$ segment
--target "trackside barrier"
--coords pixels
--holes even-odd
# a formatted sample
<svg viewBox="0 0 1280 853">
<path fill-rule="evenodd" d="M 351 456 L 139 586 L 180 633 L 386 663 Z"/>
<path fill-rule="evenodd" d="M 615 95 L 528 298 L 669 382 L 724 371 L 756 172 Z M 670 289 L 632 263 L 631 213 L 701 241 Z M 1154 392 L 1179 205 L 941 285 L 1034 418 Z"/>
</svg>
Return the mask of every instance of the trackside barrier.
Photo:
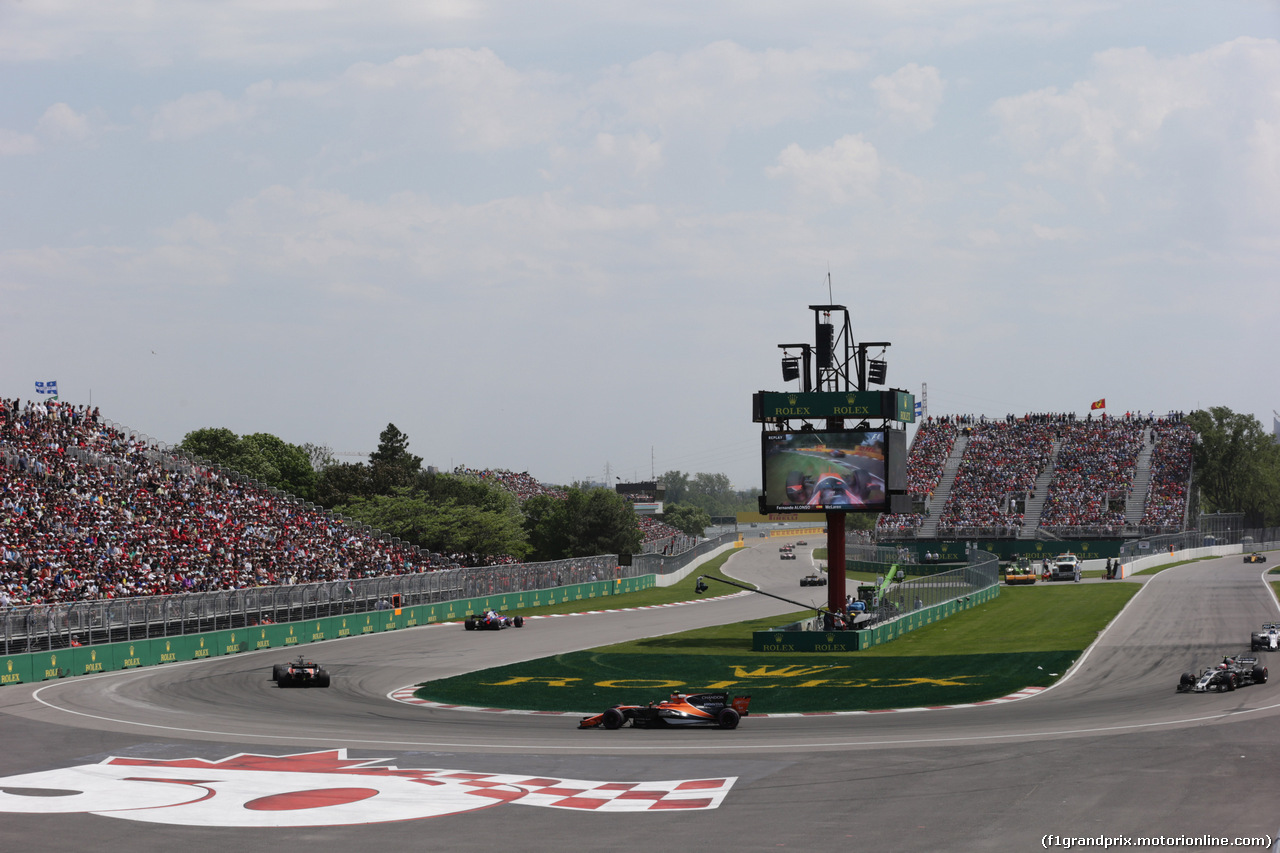
<svg viewBox="0 0 1280 853">
<path fill-rule="evenodd" d="M 416 606 L 318 618 L 282 624 L 267 624 L 195 634 L 66 648 L 57 651 L 0 656 L 0 685 L 39 682 L 75 676 L 204 659 L 266 649 L 286 649 L 315 642 L 460 620 L 487 610 L 512 611 L 571 602 L 588 602 L 655 587 L 655 576 L 647 575 Z"/>
<path fill-rule="evenodd" d="M 866 630 L 854 631 L 830 631 L 774 630 L 753 632 L 753 651 L 783 653 L 797 653 L 852 652 L 889 642 L 905 634 L 991 600 L 1000 595 L 1000 587 L 996 585 L 973 593 L 960 599 L 956 599 L 906 614 L 899 618 Z"/>
</svg>

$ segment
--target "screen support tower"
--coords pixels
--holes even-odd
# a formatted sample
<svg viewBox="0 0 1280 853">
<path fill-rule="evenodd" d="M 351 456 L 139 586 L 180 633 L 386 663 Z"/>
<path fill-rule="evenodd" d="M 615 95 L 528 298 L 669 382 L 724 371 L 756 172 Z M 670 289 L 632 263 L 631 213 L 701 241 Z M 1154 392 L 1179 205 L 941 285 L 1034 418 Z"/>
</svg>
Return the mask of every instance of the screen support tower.
<svg viewBox="0 0 1280 853">
<path fill-rule="evenodd" d="M 867 350 L 873 347 L 888 347 L 889 342 L 866 342 L 854 344 L 849 312 L 844 305 L 808 305 L 814 316 L 815 342 L 813 364 L 813 390 L 831 392 L 868 390 L 867 375 Z M 845 512 L 828 511 L 826 515 L 828 566 L 828 609 L 839 611 L 844 608 L 846 596 Z M 845 428 L 844 418 L 828 418 L 826 429 L 836 430 Z M 809 386 L 808 371 L 810 360 L 806 351 L 804 380 L 807 391 Z"/>
</svg>

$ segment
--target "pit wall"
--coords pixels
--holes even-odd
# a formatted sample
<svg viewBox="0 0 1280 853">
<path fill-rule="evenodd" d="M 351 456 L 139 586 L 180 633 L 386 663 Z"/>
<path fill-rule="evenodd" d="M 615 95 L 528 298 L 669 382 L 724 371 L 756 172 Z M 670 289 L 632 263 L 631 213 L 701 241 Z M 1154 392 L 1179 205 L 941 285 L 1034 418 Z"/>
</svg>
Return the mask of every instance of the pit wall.
<svg viewBox="0 0 1280 853">
<path fill-rule="evenodd" d="M 998 584 L 963 597 L 915 611 L 867 630 L 853 631 L 803 631 L 779 629 L 753 632 L 753 651 L 776 653 L 809 653 L 852 652 L 889 642 L 905 634 L 991 600 L 1001 594 Z"/>
<path fill-rule="evenodd" d="M 436 623 L 458 621 L 487 609 L 504 612 L 577 601 L 585 601 L 654 588 L 655 575 L 586 583 L 546 589 L 316 619 L 299 622 L 262 625 L 204 633 L 62 649 L 51 652 L 0 656 L 0 685 L 26 683 L 221 656 L 266 649 L 288 649 L 314 642 L 395 630 Z"/>
</svg>

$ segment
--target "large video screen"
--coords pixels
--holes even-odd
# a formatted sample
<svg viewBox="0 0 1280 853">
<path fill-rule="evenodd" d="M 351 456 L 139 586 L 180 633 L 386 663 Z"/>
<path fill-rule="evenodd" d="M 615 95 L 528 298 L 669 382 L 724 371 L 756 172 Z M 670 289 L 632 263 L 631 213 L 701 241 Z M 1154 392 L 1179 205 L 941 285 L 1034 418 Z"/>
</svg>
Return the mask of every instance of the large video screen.
<svg viewBox="0 0 1280 853">
<path fill-rule="evenodd" d="M 850 431 L 762 433 L 763 482 L 766 512 L 826 511 L 886 512 L 888 503 L 886 481 L 886 436 L 884 430 L 855 430 Z"/>
</svg>

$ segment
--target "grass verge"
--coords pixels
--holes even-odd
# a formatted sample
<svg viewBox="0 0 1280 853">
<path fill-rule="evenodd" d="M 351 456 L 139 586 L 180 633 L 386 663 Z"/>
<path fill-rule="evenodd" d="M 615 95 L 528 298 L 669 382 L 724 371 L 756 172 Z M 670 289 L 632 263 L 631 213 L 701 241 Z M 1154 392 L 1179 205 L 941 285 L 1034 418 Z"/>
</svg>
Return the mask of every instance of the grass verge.
<svg viewBox="0 0 1280 853">
<path fill-rule="evenodd" d="M 650 589 L 621 595 L 566 602 L 534 608 L 525 608 L 518 611 L 520 616 L 532 616 L 582 612 L 589 609 L 612 609 L 651 606 L 686 601 L 696 598 L 712 598 L 736 593 L 741 591 L 730 586 L 721 584 L 711 584 L 708 592 L 698 596 L 694 590 L 694 576 L 701 575 L 728 578 L 722 571 L 723 565 L 735 551 L 730 551 L 715 557 L 700 565 L 696 572 L 687 579 L 669 587 L 654 587 Z M 516 615 L 516 610 L 507 615 Z"/>
<path fill-rule="evenodd" d="M 753 696 L 753 710 L 774 713 L 892 708 L 965 703 L 996 698 L 1029 686 L 1046 686 L 1059 677 L 1140 588 L 1135 584 L 1003 589 L 998 598 L 880 646 L 857 653 L 776 655 L 751 652 L 751 631 L 771 628 L 800 617 L 784 616 L 708 628 L 566 654 L 427 683 L 416 694 L 422 698 L 450 704 L 552 711 L 597 711 L 612 705 L 662 698 L 670 690 L 720 689 Z"/>
</svg>

